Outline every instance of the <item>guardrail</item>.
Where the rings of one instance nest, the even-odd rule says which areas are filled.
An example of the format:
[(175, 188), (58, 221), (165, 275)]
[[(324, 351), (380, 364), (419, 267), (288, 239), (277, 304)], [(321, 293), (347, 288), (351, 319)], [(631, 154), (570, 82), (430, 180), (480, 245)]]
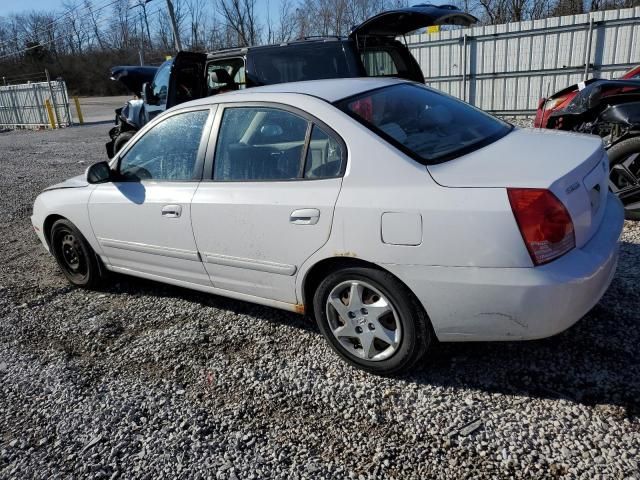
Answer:
[(505, 24), (444, 31), (437, 33), (406, 36), (407, 44), (424, 71), (426, 83), (492, 113), (503, 115), (530, 115), (536, 111), (538, 100), (566, 87), (592, 77), (615, 78), (640, 62), (640, 7), (605, 11)]

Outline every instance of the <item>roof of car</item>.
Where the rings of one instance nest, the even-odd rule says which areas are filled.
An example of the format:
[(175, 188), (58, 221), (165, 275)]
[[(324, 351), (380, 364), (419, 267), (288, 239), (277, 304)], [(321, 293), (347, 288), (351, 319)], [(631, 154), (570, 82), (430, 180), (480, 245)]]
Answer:
[(236, 101), (241, 97), (246, 97), (247, 101), (256, 100), (256, 94), (265, 93), (289, 93), (309, 95), (316, 97), (331, 103), (371, 90), (401, 83), (411, 83), (406, 80), (388, 77), (364, 77), (357, 78), (328, 79), (283, 83), (251, 88), (220, 94), (189, 102), (190, 105), (216, 103), (232, 98)]
[(220, 56), (228, 57), (231, 54), (242, 55), (252, 51), (267, 50), (276, 48), (289, 46), (310, 44), (314, 43), (337, 42), (346, 42), (350, 41), (349, 37), (343, 36), (310, 36), (285, 42), (257, 45), (241, 47), (234, 47), (207, 52), (208, 59), (215, 59)]

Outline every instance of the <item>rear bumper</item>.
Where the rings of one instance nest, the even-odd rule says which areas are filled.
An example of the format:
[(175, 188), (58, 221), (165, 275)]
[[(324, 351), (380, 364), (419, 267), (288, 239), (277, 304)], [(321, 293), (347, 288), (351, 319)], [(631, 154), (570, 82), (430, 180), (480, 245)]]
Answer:
[(533, 339), (551, 336), (568, 328), (579, 320), (598, 302), (609, 286), (615, 273), (618, 256), (618, 241), (624, 222), (624, 212), (621, 204), (615, 196), (609, 194), (603, 219), (599, 229), (585, 245), (544, 266), (527, 268), (494, 268), (403, 265), (383, 265), (406, 283), (421, 301), (429, 315), (438, 338), (442, 341), (488, 341)]

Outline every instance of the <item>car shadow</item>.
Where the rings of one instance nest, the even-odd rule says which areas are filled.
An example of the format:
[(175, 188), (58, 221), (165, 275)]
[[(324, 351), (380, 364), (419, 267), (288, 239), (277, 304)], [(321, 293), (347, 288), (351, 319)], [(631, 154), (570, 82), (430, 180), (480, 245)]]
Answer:
[(75, 121), (74, 122), (72, 126), (75, 127), (81, 127), (97, 125), (109, 125), (107, 124), (115, 125), (114, 123), (114, 119), (112, 118), (113, 119), (105, 120), (85, 121), (81, 124)]
[(113, 183), (113, 184), (127, 200), (137, 205), (142, 205), (146, 198), (146, 189), (143, 183), (136, 181), (123, 182), (121, 181), (117, 181)]
[[(544, 399), (560, 399), (584, 405), (614, 405), (624, 408), (624, 416), (635, 417), (640, 415), (640, 304), (640, 270), (634, 268), (640, 258), (640, 245), (626, 242), (621, 245), (621, 253), (619, 269), (608, 291), (592, 311), (571, 328), (553, 337), (541, 340), (518, 342), (436, 343), (428, 355), (409, 373), (399, 378), (398, 381), (450, 388), (481, 391), (498, 394)], [(315, 322), (311, 318), (263, 306), (122, 275), (114, 275), (115, 282), (101, 290), (110, 293), (144, 294), (165, 297), (177, 297), (203, 305), (247, 315), (320, 335)]]

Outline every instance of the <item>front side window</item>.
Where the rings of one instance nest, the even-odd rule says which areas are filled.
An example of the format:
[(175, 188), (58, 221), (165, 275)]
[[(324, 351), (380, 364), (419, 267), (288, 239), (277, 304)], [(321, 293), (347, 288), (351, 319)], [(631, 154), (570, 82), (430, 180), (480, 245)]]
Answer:
[(507, 134), (511, 129), (510, 125), (463, 102), (418, 84), (399, 84), (367, 92), (338, 102), (336, 106), (400, 149), (423, 163), (439, 163), (481, 147), (498, 139)]
[(148, 99), (151, 104), (160, 106), (165, 105), (167, 101), (168, 87), (172, 64), (172, 59), (162, 64), (154, 77), (151, 88), (153, 96), (153, 99)]
[(209, 114), (208, 109), (182, 113), (168, 117), (153, 127), (126, 152), (120, 161), (119, 172), (123, 179), (135, 181), (142, 180), (177, 181), (191, 180), (194, 176), (194, 171), (198, 152), (205, 124)]
[(280, 181), (306, 178), (315, 179), (335, 177), (341, 175), (344, 159), (344, 148), (336, 138), (314, 123), (292, 112), (270, 107), (230, 107), (225, 109), (219, 131), (214, 160), (214, 180), (223, 181)]

